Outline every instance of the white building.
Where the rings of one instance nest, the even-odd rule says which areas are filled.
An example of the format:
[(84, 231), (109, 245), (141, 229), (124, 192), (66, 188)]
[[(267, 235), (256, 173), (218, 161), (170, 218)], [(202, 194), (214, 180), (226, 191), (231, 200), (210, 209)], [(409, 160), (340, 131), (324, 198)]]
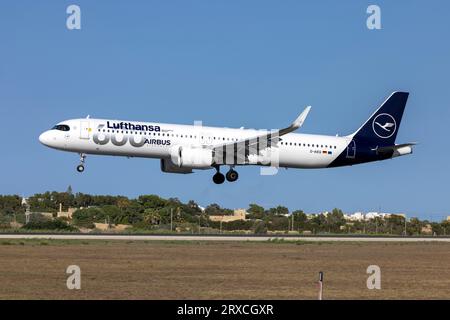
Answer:
[(344, 219), (348, 221), (361, 221), (365, 220), (365, 217), (364, 213), (360, 212), (355, 212), (355, 213), (348, 215), (344, 215)]

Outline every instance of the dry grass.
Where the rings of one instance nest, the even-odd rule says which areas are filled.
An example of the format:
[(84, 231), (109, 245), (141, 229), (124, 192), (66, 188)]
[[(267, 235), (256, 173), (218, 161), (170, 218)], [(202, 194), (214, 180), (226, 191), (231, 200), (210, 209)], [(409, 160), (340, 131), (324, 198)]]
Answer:
[[(74, 241), (0, 241), (0, 299), (317, 299), (317, 278), (319, 270), (325, 272), (324, 297), (328, 299), (450, 299), (450, 245), (443, 243), (258, 243), (175, 242)], [(82, 290), (68, 290), (66, 286), (66, 267), (72, 264), (80, 265), (82, 275)], [(366, 267), (373, 264), (381, 266), (382, 290), (368, 290), (366, 286)]]

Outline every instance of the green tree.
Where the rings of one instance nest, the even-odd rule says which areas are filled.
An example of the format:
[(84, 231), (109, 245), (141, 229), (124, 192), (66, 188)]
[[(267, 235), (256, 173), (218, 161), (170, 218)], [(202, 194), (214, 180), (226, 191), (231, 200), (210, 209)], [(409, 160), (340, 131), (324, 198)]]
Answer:
[(22, 198), (16, 195), (0, 195), (0, 214), (11, 216), (15, 214), (20, 214), (25, 212), (25, 208), (22, 206), (21, 201), (22, 203)]
[(205, 208), (205, 214), (210, 215), (221, 215), (223, 214), (223, 210), (218, 204), (214, 203), (209, 205)]
[(274, 216), (271, 220), (267, 225), (270, 230), (275, 231), (287, 231), (289, 226), (289, 218), (284, 216)]
[(420, 220), (418, 218), (412, 217), (409, 221), (407, 225), (407, 228), (408, 234), (413, 235), (419, 235), (421, 231), (422, 224)]
[(292, 212), (292, 214), (294, 222), (294, 230), (299, 230), (297, 231), (305, 230), (309, 230), (308, 223), (307, 215), (301, 210), (296, 210)]
[(76, 210), (73, 214), (72, 217), (74, 226), (75, 225), (81, 227), (89, 228), (93, 228), (94, 227), (93, 223), (96, 222), (104, 223), (104, 221), (106, 217), (104, 212), (102, 209), (95, 207), (91, 207), (93, 208), (88, 208)]
[(269, 209), (269, 213), (272, 215), (285, 215), (289, 213), (289, 212), (288, 208), (280, 205), (275, 208), (271, 208)]
[(265, 213), (265, 209), (263, 207), (253, 203), (251, 205), (250, 203), (248, 210), (246, 211), (250, 214), (249, 215), (248, 217), (251, 219), (263, 219)]
[(256, 221), (252, 227), (252, 231), (256, 234), (267, 234), (268, 229), (267, 228), (266, 223), (263, 221)]
[(149, 209), (145, 209), (144, 213), (144, 217), (143, 221), (148, 224), (151, 225), (159, 225), (161, 222), (161, 216), (159, 210), (155, 209), (147, 208)]
[(145, 208), (150, 208), (157, 209), (165, 207), (167, 203), (167, 201), (163, 199), (156, 195), (143, 195), (138, 197), (138, 200), (141, 205)]
[(334, 208), (331, 212), (327, 214), (326, 219), (326, 223), (328, 230), (326, 231), (336, 233), (340, 232), (341, 226), (345, 226), (346, 222), (344, 218), (344, 214), (341, 209)]

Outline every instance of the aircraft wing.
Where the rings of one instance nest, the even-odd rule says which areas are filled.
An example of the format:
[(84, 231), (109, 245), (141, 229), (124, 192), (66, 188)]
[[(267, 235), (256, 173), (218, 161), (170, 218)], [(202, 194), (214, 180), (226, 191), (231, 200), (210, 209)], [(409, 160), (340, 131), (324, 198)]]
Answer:
[(223, 155), (224, 159), (230, 156), (232, 152), (234, 156), (241, 153), (247, 157), (248, 155), (257, 153), (261, 150), (271, 146), (279, 141), (280, 137), (296, 130), (302, 126), (312, 106), (307, 106), (304, 110), (288, 127), (277, 130), (266, 131), (261, 134), (238, 141), (213, 146), (213, 153)]

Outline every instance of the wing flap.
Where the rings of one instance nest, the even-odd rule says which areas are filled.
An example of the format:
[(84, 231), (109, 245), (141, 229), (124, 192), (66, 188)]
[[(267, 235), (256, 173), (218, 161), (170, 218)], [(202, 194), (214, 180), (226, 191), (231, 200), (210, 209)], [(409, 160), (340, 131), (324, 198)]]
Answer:
[[(280, 141), (280, 137), (296, 130), (302, 126), (312, 106), (307, 106), (303, 111), (288, 127), (277, 130), (265, 131), (260, 135), (256, 135), (252, 137), (234, 142), (217, 145), (212, 148), (217, 159), (216, 164), (246, 163), (247, 159), (250, 154), (258, 154), (262, 150), (272, 146)], [(220, 163), (219, 159), (223, 159), (223, 163)]]

